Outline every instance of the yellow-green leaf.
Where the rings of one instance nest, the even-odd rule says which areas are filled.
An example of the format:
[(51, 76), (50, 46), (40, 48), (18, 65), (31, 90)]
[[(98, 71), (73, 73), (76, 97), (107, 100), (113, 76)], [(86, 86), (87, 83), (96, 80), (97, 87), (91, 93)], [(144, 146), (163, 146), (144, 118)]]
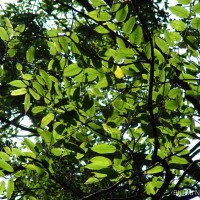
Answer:
[(17, 89), (11, 92), (11, 95), (14, 96), (23, 95), (27, 93), (27, 92), (26, 88), (19, 88), (21, 89)]
[(0, 27), (0, 36), (3, 41), (8, 41), (9, 39), (7, 31), (2, 27)]
[(163, 171), (163, 167), (161, 166), (157, 166), (153, 167), (153, 168), (148, 170), (147, 173), (148, 174), (155, 174)]
[(25, 113), (29, 110), (30, 106), (30, 95), (31, 94), (27, 93), (25, 95), (24, 103), (24, 107)]
[(179, 20), (174, 20), (170, 22), (171, 27), (178, 31), (184, 31), (186, 28), (187, 27), (185, 23)]
[(110, 17), (109, 13), (106, 12), (101, 10), (94, 10), (88, 13), (88, 15), (93, 19), (96, 21), (108, 21), (109, 20), (111, 16)]
[(5, 161), (1, 159), (0, 160), (0, 168), (1, 168), (6, 171), (11, 172), (15, 171), (14, 170), (10, 164), (9, 164)]
[(189, 13), (187, 9), (183, 7), (179, 6), (172, 6), (170, 7), (169, 8), (169, 9), (172, 13), (181, 18), (187, 18), (189, 15)]
[(19, 88), (23, 88), (27, 87), (27, 86), (24, 81), (20, 80), (15, 80), (8, 83), (11, 85)]
[(122, 70), (118, 65), (116, 69), (114, 72), (116, 78), (121, 79), (124, 77), (124, 74)]
[(175, 156), (172, 156), (170, 161), (169, 162), (169, 163), (182, 164), (188, 164), (188, 161), (184, 158), (179, 157), (174, 155)]
[(54, 114), (52, 113), (50, 113), (48, 114), (42, 118), (41, 123), (41, 127), (43, 127), (47, 126), (50, 122), (54, 120)]
[(30, 63), (32, 63), (34, 60), (35, 49), (34, 46), (32, 46), (27, 50), (26, 55), (26, 60)]
[(199, 29), (200, 29), (200, 18), (194, 17), (191, 22), (192, 28)]
[(11, 199), (14, 189), (14, 181), (11, 177), (11, 179), (9, 179), (6, 193), (7, 197), (7, 199)]

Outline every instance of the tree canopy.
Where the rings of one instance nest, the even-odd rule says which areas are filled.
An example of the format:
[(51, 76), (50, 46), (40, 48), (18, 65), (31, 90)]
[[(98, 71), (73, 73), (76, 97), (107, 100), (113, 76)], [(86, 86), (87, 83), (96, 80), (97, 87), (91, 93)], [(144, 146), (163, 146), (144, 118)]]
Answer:
[[(67, 0), (18, 0), (17, 4), (7, 4), (6, 10), (1, 9), (0, 20), (0, 128), (1, 132), (0, 143), (0, 199), (47, 200), (61, 199), (74, 200), (97, 199), (101, 200), (128, 199), (189, 199), (200, 195), (200, 162), (198, 157), (200, 150), (200, 85), (199, 49), (200, 35), (200, 3), (195, 0), (177, 0), (176, 5), (170, 6), (167, 0)], [(29, 124), (25, 118), (30, 120)]]

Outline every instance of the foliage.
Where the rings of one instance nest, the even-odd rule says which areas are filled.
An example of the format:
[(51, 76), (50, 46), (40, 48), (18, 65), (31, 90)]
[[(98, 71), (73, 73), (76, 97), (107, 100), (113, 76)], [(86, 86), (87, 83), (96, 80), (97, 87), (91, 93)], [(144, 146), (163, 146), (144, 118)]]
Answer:
[[(17, 5), (9, 4), (2, 14), (0, 21), (1, 54), (0, 79), (0, 109), (1, 130), (0, 175), (3, 179), (0, 183), (0, 189), (1, 199), (107, 199), (176, 199), (181, 195), (182, 200), (198, 196), (200, 176), (199, 160), (195, 159), (199, 152), (199, 134), (200, 128), (198, 123), (200, 110), (199, 93), (199, 21), (200, 3), (190, 0), (178, 0), (176, 5), (168, 8), (167, 1), (140, 1), (100, 0), (82, 1), (56, 0), (52, 1), (44, 0), (19, 0)], [(21, 122), (26, 115), (32, 124), (25, 126)], [(169, 18), (171, 14), (177, 15), (175, 19)], [(22, 130), (27, 131), (27, 135), (21, 134)]]

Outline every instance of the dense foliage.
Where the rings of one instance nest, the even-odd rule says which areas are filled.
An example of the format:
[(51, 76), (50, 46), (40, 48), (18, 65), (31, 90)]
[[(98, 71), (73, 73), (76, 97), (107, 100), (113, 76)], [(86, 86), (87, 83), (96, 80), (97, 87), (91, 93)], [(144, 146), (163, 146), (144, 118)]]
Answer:
[[(18, 4), (7, 4), (6, 9), (1, 11), (0, 22), (0, 126), (1, 134), (0, 143), (0, 174), (2, 178), (0, 184), (0, 191), (1, 199), (46, 199), (51, 200), (56, 199), (81, 200), (92, 199), (189, 199), (200, 195), (200, 168), (198, 155), (200, 151), (199, 124), (200, 117), (199, 56), (200, 2), (193, 0), (177, 0), (177, 5), (168, 7), (168, 1), (130, 0), (125, 1), (119, 0), (18, 0)], [(30, 121), (24, 126), (24, 117)]]

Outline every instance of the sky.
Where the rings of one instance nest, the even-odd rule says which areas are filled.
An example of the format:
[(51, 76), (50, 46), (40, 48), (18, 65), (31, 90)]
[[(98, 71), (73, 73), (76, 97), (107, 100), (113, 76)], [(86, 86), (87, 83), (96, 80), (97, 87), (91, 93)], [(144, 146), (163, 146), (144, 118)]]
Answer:
[(5, 2), (10, 3), (16, 2), (18, 0), (0, 0), (0, 5), (3, 6), (4, 6), (4, 4)]

